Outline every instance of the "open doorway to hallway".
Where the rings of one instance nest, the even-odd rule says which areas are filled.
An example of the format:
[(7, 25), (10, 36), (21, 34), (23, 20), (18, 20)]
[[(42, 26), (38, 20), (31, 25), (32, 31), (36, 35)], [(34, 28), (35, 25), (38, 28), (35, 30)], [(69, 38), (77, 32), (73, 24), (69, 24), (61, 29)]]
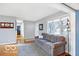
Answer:
[(16, 25), (17, 30), (16, 34), (17, 32), (17, 40), (16, 38), (18, 44), (19, 43), (23, 43), (24, 41), (24, 24), (22, 20), (18, 20), (16, 21), (17, 25), (16, 23), (17, 27)]

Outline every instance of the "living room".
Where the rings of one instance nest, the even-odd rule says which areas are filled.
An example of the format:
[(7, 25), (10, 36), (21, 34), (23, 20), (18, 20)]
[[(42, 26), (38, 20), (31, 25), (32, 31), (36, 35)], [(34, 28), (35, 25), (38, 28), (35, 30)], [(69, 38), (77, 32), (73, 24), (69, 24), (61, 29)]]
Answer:
[[(51, 9), (55, 12), (49, 15), (36, 20), (30, 20), (32, 21), (25, 20), (23, 21), (24, 25), (24, 36), (26, 43), (27, 41), (31, 41), (35, 40), (36, 41), (34, 38), (36, 37), (43, 38), (42, 33), (46, 33), (47, 34), (48, 33), (50, 35), (60, 36), (64, 36), (65, 37), (66, 45), (65, 43), (65, 48), (62, 48), (66, 50), (64, 52), (68, 53), (66, 54), (68, 55), (72, 55), (72, 48), (71, 50), (72, 45), (70, 39), (71, 41), (71, 36), (70, 38), (71, 33), (70, 32), (71, 30), (69, 26), (71, 26), (70, 22), (72, 21), (69, 20), (69, 16), (70, 16), (68, 13), (61, 10), (55, 9), (57, 8), (53, 8)], [(45, 12), (43, 10), (45, 9), (43, 9), (42, 12)], [(38, 45), (37, 43), (36, 45)]]
[[(7, 29), (6, 31), (4, 25), (1, 30), (1, 33), (3, 33), (0, 38), (4, 40), (0, 40), (1, 44), (7, 45), (8, 44), (12, 45), (19, 46), (19, 50), (18, 55), (23, 56), (29, 56), (27, 55), (31, 56), (35, 55), (40, 56), (38, 55), (43, 56), (41, 55), (46, 56), (46, 55), (51, 56), (55, 55), (56, 56), (61, 55), (63, 54), (64, 56), (66, 51), (67, 55), (75, 55), (74, 41), (75, 36), (74, 31), (76, 29), (73, 29), (75, 25), (73, 24), (75, 23), (74, 18), (74, 12), (66, 6), (63, 4), (1, 4), (2, 8), (0, 12), (1, 12), (1, 14), (0, 18), (3, 19), (0, 21), (4, 23), (9, 22), (13, 23), (15, 24), (11, 26), (15, 26), (11, 28), (7, 28)], [(54, 43), (52, 42), (54, 41), (50, 42), (51, 39), (54, 39), (52, 40), (56, 39), (57, 41), (57, 38), (59, 38), (58, 41), (56, 42), (55, 40)], [(49, 39), (49, 41), (43, 40), (45, 39)], [(52, 46), (56, 48), (57, 49), (53, 49)], [(7, 55), (7, 53), (4, 53), (4, 55)], [(43, 39), (42, 41), (39, 39)], [(63, 8), (63, 9), (60, 8), (64, 7)], [(59, 43), (62, 42), (62, 44)], [(37, 47), (35, 46), (36, 44), (37, 46)], [(5, 48), (8, 49), (8, 47)], [(43, 36), (45, 35), (46, 37)], [(4, 39), (9, 39), (7, 40)], [(16, 52), (17, 53), (18, 49)], [(17, 37), (16, 35), (17, 33)], [(74, 21), (71, 21), (72, 20)], [(47, 35), (49, 36), (46, 36)], [(72, 39), (74, 40), (71, 40)], [(29, 44), (30, 43), (32, 44)]]

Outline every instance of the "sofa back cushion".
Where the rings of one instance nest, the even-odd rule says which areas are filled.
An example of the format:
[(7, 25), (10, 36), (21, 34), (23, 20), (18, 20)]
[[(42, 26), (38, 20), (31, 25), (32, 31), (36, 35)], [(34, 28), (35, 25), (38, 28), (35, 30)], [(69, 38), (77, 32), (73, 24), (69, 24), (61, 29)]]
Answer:
[(57, 40), (57, 42), (62, 41), (60, 42), (65, 42), (65, 37), (63, 36), (56, 36)]
[(57, 42), (61, 42), (60, 41), (62, 42), (65, 41), (65, 37), (63, 36), (50, 35), (46, 33), (42, 33), (43, 39), (49, 41), (53, 43)]
[(56, 36), (54, 35), (50, 35), (50, 39), (49, 40), (53, 43), (57, 42), (56, 41)]
[(54, 35), (50, 35), (46, 33), (42, 33), (43, 37), (43, 39), (44, 39), (53, 43), (56, 42), (56, 36)]
[(56, 42), (59, 42), (60, 40), (60, 36), (56, 36)]
[(46, 40), (48, 39), (47, 36), (49, 34), (45, 33), (42, 33), (43, 39)]

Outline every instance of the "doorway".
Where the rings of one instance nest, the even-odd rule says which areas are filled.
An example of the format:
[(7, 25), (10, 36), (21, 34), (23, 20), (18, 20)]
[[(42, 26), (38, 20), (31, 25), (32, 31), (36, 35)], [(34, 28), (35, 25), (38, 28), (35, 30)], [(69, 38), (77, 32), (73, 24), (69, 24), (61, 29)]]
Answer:
[(21, 26), (17, 26), (17, 35), (21, 35)]
[(17, 43), (24, 43), (24, 24), (22, 20), (17, 20), (17, 38), (16, 39)]

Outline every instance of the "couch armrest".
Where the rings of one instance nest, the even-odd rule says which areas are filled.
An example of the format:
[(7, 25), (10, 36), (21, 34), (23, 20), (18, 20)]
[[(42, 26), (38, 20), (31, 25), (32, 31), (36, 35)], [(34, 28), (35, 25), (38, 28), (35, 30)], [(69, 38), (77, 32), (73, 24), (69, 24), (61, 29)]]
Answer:
[(56, 56), (61, 54), (65, 52), (65, 43), (61, 42), (56, 42), (55, 44), (54, 42), (53, 51), (53, 55)]
[(57, 43), (52, 43), (54, 44), (54, 48), (59, 48), (57, 47), (65, 46), (65, 42), (55, 42)]

